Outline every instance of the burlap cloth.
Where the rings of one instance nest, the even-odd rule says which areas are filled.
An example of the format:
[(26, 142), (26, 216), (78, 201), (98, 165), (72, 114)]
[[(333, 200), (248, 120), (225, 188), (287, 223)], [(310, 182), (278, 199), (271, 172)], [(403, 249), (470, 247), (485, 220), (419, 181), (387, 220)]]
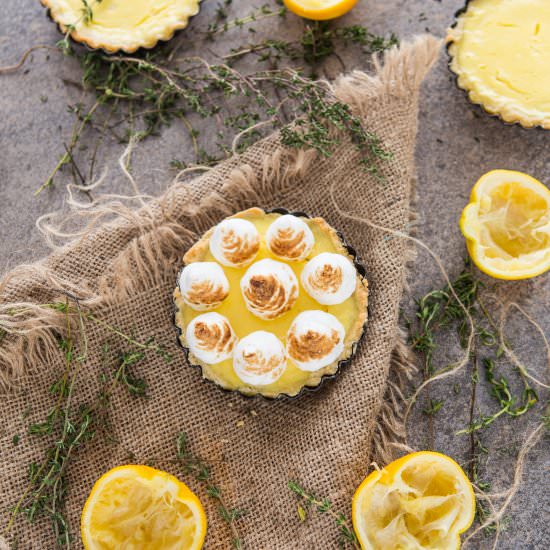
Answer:
[[(337, 547), (337, 530), (328, 517), (312, 514), (306, 522), (299, 522), (295, 497), (286, 487), (290, 478), (332, 501), (335, 508), (349, 515), (352, 493), (370, 468), (373, 450), (384, 451), (396, 421), (391, 400), (383, 406), (392, 355), (398, 343), (397, 318), (408, 252), (406, 241), (338, 214), (334, 204), (381, 226), (407, 231), (414, 167), (418, 91), (422, 80), (437, 56), (439, 42), (426, 36), (387, 53), (372, 76), (357, 71), (335, 82), (335, 95), (350, 104), (395, 155), (381, 166), (387, 182), (377, 182), (362, 168), (357, 148), (345, 138), (330, 158), (324, 158), (315, 153), (283, 149), (275, 134), (190, 182), (174, 184), (162, 197), (134, 211), (119, 205), (110, 207), (118, 215), (35, 265), (22, 266), (6, 276), (0, 287), (0, 325), (9, 332), (0, 343), (0, 382), (4, 394), (0, 401), (0, 502), (3, 528), (10, 512), (27, 485), (27, 465), (41, 459), (46, 439), (25, 435), (29, 422), (41, 421), (55, 400), (47, 389), (63, 370), (63, 356), (52, 337), (55, 330), (63, 332), (64, 315), (38, 306), (53, 300), (64, 300), (62, 290), (80, 296), (82, 307), (139, 338), (154, 336), (175, 356), (170, 364), (151, 352), (135, 370), (149, 382), (149, 399), (133, 397), (121, 386), (114, 393), (112, 422), (119, 445), (109, 445), (97, 437), (78, 450), (68, 471), (68, 513), (77, 548), (80, 510), (95, 480), (109, 468), (125, 463), (151, 461), (179, 476), (197, 492), (206, 508), (209, 521), (206, 548), (230, 548), (231, 534), (201, 484), (169, 462), (174, 456), (174, 436), (182, 430), (188, 433), (193, 450), (211, 464), (214, 482), (221, 487), (228, 503), (249, 512), (238, 524), (247, 549), (321, 549)], [(173, 320), (172, 291), (184, 251), (206, 230), (227, 215), (255, 205), (305, 211), (323, 217), (342, 232), (366, 263), (370, 292), (370, 316), (363, 342), (354, 362), (316, 392), (293, 399), (270, 401), (227, 393), (201, 379), (199, 371), (188, 366), (176, 342)], [(131, 347), (97, 324), (87, 323), (89, 359), (80, 372), (75, 393), (77, 401), (92, 402), (97, 394), (102, 343), (109, 342), (113, 350), (123, 351)], [(18, 540), (20, 549), (54, 549), (55, 541), (49, 522), (41, 520), (31, 525), (21, 516), (8, 538)], [(22, 302), (33, 310), (25, 315), (14, 315), (13, 305)], [(18, 445), (12, 444), (14, 434), (23, 434)]]

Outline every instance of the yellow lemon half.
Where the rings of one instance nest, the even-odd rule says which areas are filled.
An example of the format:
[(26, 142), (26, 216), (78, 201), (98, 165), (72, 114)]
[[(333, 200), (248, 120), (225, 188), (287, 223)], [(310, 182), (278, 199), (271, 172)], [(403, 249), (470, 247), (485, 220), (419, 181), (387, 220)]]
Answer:
[(116, 550), (122, 548), (131, 548), (135, 550), (199, 550), (203, 545), (206, 532), (206, 518), (202, 505), (197, 497), (186, 485), (170, 474), (147, 466), (137, 465), (128, 465), (115, 468), (104, 474), (95, 484), (85, 504), (81, 519), (81, 531), (83, 543), (86, 550)]
[(284, 0), (284, 3), (288, 10), (302, 17), (313, 20), (327, 20), (339, 17), (350, 11), (356, 4), (358, 0)]
[(407, 455), (393, 462), (380, 471), (373, 471), (360, 485), (353, 498), (352, 509), (353, 526), (363, 550), (414, 549), (452, 550), (460, 548), (460, 534), (469, 528), (475, 517), (475, 498), (472, 486), (464, 472), (456, 462), (447, 456), (432, 451), (422, 451)]
[(530, 278), (543, 273), (550, 268), (550, 190), (539, 181), (524, 173), (506, 170), (494, 170), (482, 176), (474, 186), (469, 203), (464, 210), (460, 222), (460, 227), (467, 241), (467, 245), (470, 256), (479, 269), (492, 277), (509, 280)]

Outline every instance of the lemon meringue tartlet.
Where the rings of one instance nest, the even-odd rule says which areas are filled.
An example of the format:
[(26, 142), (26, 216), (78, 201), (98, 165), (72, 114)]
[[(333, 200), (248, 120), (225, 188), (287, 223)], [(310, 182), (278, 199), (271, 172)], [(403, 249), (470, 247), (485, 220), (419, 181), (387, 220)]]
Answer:
[(467, 92), (471, 102), (482, 106), (489, 114), (497, 115), (506, 122), (518, 123), (527, 128), (538, 126), (550, 130), (550, 2), (546, 0), (470, 0), (463, 9), (458, 12), (454, 25), (448, 30), (446, 39), (450, 61), (450, 68), (456, 74), (458, 86)]
[(141, 48), (152, 48), (160, 41), (169, 40), (176, 31), (187, 27), (190, 18), (198, 13), (200, 0), (86, 0), (41, 0), (42, 4), (48, 8), (50, 17), (56, 22), (63, 33), (69, 33), (72, 39), (94, 49), (102, 49), (110, 53), (121, 51), (132, 53)]
[(203, 376), (225, 389), (238, 391), (246, 395), (260, 394), (266, 397), (295, 396), (304, 388), (318, 386), (324, 377), (336, 374), (341, 363), (351, 358), (362, 335), (367, 316), (368, 285), (363, 266), (358, 263), (354, 252), (323, 218), (309, 218), (303, 214), (294, 215), (282, 210), (267, 212), (258, 208), (252, 208), (224, 220), (205, 234), (184, 256), (184, 263), (174, 295), (176, 309), (175, 320), (180, 334), (179, 338), (191, 364), (200, 366)]

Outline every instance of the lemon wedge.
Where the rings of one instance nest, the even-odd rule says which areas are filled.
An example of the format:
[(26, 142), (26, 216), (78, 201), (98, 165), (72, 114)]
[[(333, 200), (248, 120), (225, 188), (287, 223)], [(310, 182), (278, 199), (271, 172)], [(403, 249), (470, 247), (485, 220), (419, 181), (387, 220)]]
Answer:
[(358, 0), (284, 0), (284, 3), (288, 10), (302, 17), (313, 20), (327, 20), (339, 17), (350, 11), (356, 4)]
[(352, 505), (352, 517), (354, 529), (363, 550), (386, 550), (390, 549), (409, 550), (451, 550), (460, 548), (460, 536), (473, 522), (475, 511), (475, 498), (472, 486), (461, 467), (449, 457), (432, 451), (422, 451), (407, 455), (389, 464), (386, 468), (372, 472), (361, 484), (354, 495)]
[(114, 550), (125, 548), (136, 550), (199, 550), (203, 545), (206, 532), (206, 518), (202, 505), (197, 497), (187, 486), (172, 475), (147, 466), (135, 465), (127, 465), (112, 469), (103, 475), (95, 484), (84, 506), (81, 519), (81, 534), (85, 550)]
[(494, 170), (482, 176), (474, 186), (469, 203), (464, 210), (460, 222), (460, 227), (467, 241), (467, 245), (470, 256), (479, 269), (492, 277), (509, 280), (530, 278), (541, 274), (550, 269), (550, 190), (539, 181), (524, 173), (506, 170)]

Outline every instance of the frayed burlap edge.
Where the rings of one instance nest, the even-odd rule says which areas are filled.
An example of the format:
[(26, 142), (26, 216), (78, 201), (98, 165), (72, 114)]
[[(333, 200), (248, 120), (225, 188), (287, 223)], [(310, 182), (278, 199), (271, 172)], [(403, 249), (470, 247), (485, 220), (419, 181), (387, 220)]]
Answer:
[[(81, 218), (84, 227), (76, 233), (67, 233), (53, 226), (48, 229), (50, 243), (57, 237), (68, 241), (46, 260), (16, 268), (0, 282), (0, 326), (4, 333), (0, 333), (0, 390), (9, 390), (26, 374), (52, 358), (57, 349), (56, 333), (62, 332), (66, 319), (62, 312), (30, 302), (17, 300), (17, 281), (32, 281), (36, 286), (48, 289), (52, 302), (65, 300), (67, 296), (77, 297), (82, 307), (93, 309), (108, 306), (126, 298), (161, 280), (173, 265), (180, 260), (181, 250), (189, 246), (207, 229), (224, 217), (253, 204), (260, 204), (276, 190), (280, 193), (296, 179), (303, 175), (317, 155), (315, 151), (293, 151), (279, 149), (264, 159), (262, 176), (259, 180), (251, 168), (244, 165), (234, 168), (220, 190), (212, 193), (198, 203), (185, 200), (181, 186), (174, 186), (159, 199), (146, 203), (141, 199), (141, 207), (136, 211), (121, 201), (103, 203), (100, 199), (91, 207), (74, 212), (73, 217)], [(368, 100), (375, 96), (402, 96), (417, 88), (437, 58), (441, 42), (432, 36), (423, 36), (410, 43), (386, 52), (382, 58), (374, 57), (375, 72), (371, 76), (357, 70), (337, 80), (332, 87), (334, 95), (351, 106), (358, 115), (365, 116)], [(395, 343), (387, 383), (373, 438), (372, 459), (381, 464), (387, 464), (406, 439), (403, 411), (405, 401), (403, 389), (416, 370), (413, 354), (407, 345), (405, 333), (396, 326)], [(106, 223), (101, 227), (114, 231), (127, 231), (132, 235), (127, 245), (113, 261), (109, 271), (98, 277), (91, 287), (75, 286), (63, 273), (63, 253), (77, 242), (94, 239), (100, 225)], [(408, 242), (406, 263), (410, 265), (415, 256), (414, 244)], [(411, 209), (411, 221), (416, 216)]]

